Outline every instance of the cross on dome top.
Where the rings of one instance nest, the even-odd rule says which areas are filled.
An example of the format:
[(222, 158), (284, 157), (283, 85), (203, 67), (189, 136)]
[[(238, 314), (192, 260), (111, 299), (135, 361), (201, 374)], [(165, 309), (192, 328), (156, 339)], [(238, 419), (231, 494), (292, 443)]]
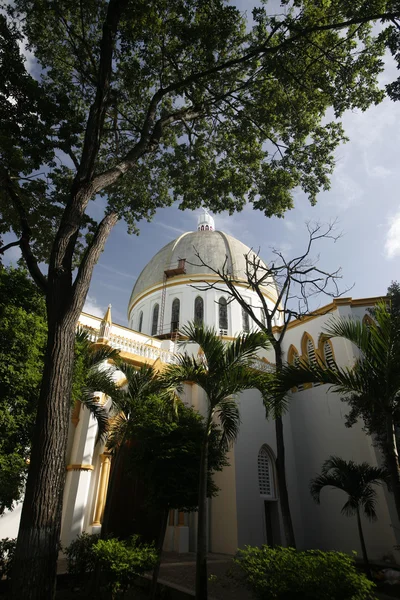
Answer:
[(215, 225), (213, 217), (211, 216), (206, 208), (203, 208), (203, 213), (198, 216), (197, 225), (197, 230), (200, 231), (214, 231), (215, 229)]

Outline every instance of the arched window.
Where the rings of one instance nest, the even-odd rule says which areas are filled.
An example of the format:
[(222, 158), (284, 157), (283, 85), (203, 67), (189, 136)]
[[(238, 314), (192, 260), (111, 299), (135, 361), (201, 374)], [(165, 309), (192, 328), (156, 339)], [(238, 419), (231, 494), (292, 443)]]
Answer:
[(204, 304), (203, 299), (200, 295), (195, 298), (194, 307), (194, 320), (197, 325), (201, 325), (203, 324), (204, 316)]
[(273, 498), (276, 496), (275, 491), (274, 479), (273, 462), (272, 458), (267, 446), (263, 445), (260, 450), (258, 454), (258, 478), (259, 490), (260, 496), (271, 498)]
[(139, 333), (142, 332), (143, 318), (143, 311), (140, 311), (139, 315), (138, 326), (138, 331)]
[(175, 298), (172, 303), (171, 316), (171, 333), (174, 332), (178, 331), (179, 327), (180, 309), (180, 300), (177, 298)]
[[(288, 354), (288, 360), (289, 364), (296, 366), (299, 366), (300, 362), (300, 358), (297, 350), (294, 346), (290, 346)], [(293, 388), (292, 391), (297, 391), (295, 390), (301, 391), (305, 388), (303, 384), (298, 384), (297, 388)]]
[(248, 333), (250, 329), (249, 322), (249, 316), (247, 312), (242, 306), (242, 326), (243, 332)]
[(363, 325), (364, 325), (368, 328), (370, 328), (374, 323), (374, 322), (371, 316), (367, 314), (365, 314), (362, 320)]
[(227, 302), (225, 298), (221, 297), (219, 300), (219, 327), (220, 331), (223, 334), (227, 335), (228, 325), (228, 319)]
[(324, 360), (328, 368), (332, 368), (335, 366), (335, 362), (333, 352), (332, 344), (330, 340), (326, 340), (323, 345)]
[(265, 311), (263, 307), (262, 306), (260, 310), (261, 312), (261, 322), (264, 327), (266, 326), (266, 320)]
[[(317, 366), (317, 361), (314, 344), (312, 340), (308, 338), (306, 347), (307, 349), (307, 355), (309, 363), (312, 366)], [(316, 382), (312, 383), (313, 387), (316, 387), (320, 385), (320, 383)]]
[(157, 333), (158, 325), (159, 309), (159, 305), (158, 303), (154, 305), (152, 319), (152, 324), (151, 335), (156, 335)]
[(307, 339), (307, 354), (309, 362), (311, 366), (317, 365), (317, 361), (315, 351), (314, 345), (311, 339)]
[(209, 226), (207, 224), (205, 227), (205, 230), (209, 230)]

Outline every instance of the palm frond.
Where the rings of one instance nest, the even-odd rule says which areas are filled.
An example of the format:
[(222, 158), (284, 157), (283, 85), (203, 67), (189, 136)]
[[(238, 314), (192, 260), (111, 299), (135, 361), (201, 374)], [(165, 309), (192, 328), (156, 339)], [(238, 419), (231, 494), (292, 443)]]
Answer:
[(99, 440), (106, 441), (109, 430), (109, 410), (105, 408), (105, 406), (99, 403), (97, 396), (94, 395), (91, 389), (84, 388), (82, 396), (80, 401), (83, 406), (90, 411), (91, 414), (97, 422), (98, 428), (96, 439), (96, 444)]
[(226, 344), (225, 351), (225, 357), (224, 362), (227, 369), (238, 364), (250, 366), (251, 362), (256, 358), (260, 349), (269, 349), (271, 344), (267, 335), (263, 332), (259, 331), (260, 332), (252, 332), (238, 337), (230, 343)]
[(343, 506), (341, 510), (341, 513), (346, 516), (352, 516), (356, 514), (357, 510), (359, 507), (359, 500), (349, 495), (348, 499)]
[(179, 343), (184, 346), (188, 344), (194, 343), (199, 345), (203, 352), (207, 367), (209, 368), (221, 368), (224, 360), (225, 346), (223, 340), (218, 334), (215, 328), (197, 324), (194, 322), (190, 322), (180, 330), (181, 335), (187, 338), (180, 341)]
[(377, 499), (377, 494), (375, 490), (370, 486), (372, 485), (367, 485), (364, 490), (362, 497), (362, 505), (363, 511), (366, 517), (371, 521), (377, 521), (376, 507)]
[(226, 450), (228, 450), (230, 446), (236, 439), (239, 432), (240, 422), (240, 415), (238, 406), (236, 402), (233, 398), (225, 398), (219, 402), (213, 410), (212, 416), (214, 416), (218, 418), (221, 430), (221, 443)]

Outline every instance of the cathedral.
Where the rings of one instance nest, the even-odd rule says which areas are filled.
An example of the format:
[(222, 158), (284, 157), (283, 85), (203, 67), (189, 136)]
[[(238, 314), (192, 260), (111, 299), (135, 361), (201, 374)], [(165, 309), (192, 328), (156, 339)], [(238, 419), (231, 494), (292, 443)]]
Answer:
[[(231, 302), (225, 287), (207, 267), (199, 264), (197, 253), (206, 264), (218, 270), (225, 263), (243, 291), (243, 297), (261, 312), (260, 298), (246, 286), (245, 255), (251, 250), (240, 241), (215, 229), (213, 217), (206, 213), (199, 216), (197, 231), (185, 233), (159, 250), (142, 271), (133, 288), (127, 309), (129, 328), (113, 323), (110, 306), (103, 319), (82, 312), (79, 324), (90, 332), (91, 339), (119, 349), (122, 357), (138, 367), (147, 362), (162, 370), (164, 364), (174, 362), (177, 332), (182, 325), (194, 319), (216, 329), (224, 340), (230, 340), (253, 327), (237, 302)], [(322, 463), (331, 455), (376, 466), (381, 464), (380, 453), (358, 423), (350, 429), (345, 427), (346, 404), (325, 385), (306, 385), (291, 392), (288, 412), (284, 416), (287, 485), (296, 540), (299, 549), (316, 548), (361, 553), (356, 520), (340, 514), (346, 497), (339, 490), (323, 490), (320, 506), (315, 504), (309, 492), (309, 481), (320, 471)], [(243, 545), (284, 544), (284, 540), (275, 467), (276, 444), (274, 422), (266, 420), (264, 407), (259, 392), (252, 389), (237, 396), (241, 418), (239, 437), (228, 455), (230, 465), (214, 477), (221, 492), (208, 505), (209, 550), (214, 553), (233, 554)], [(64, 496), (61, 543), (66, 546), (81, 532), (100, 532), (112, 460), (103, 443), (96, 443), (97, 423), (78, 403), (71, 415)], [(313, 361), (318, 354), (328, 362), (333, 357), (342, 366), (351, 366), (357, 356), (355, 347), (342, 339), (326, 340), (321, 333), (328, 320), (333, 317), (350, 317), (363, 320), (378, 298), (338, 298), (306, 318), (290, 321), (284, 340), (284, 361), (291, 363), (304, 356)], [(385, 488), (378, 488), (377, 523), (363, 522), (367, 548), (371, 559), (381, 560), (395, 555), (394, 546), (400, 543), (400, 532), (391, 524), (397, 522), (393, 500)], [(196, 546), (196, 515), (171, 511), (164, 546), (165, 550), (180, 552), (194, 551)], [(0, 538), (17, 536), (21, 505), (17, 505), (15, 509), (0, 516)], [(182, 400), (202, 413), (206, 401), (203, 391), (194, 385), (185, 384)], [(273, 351), (261, 351), (255, 368), (269, 371), (274, 369)], [(264, 296), (272, 308), (277, 298), (277, 288), (272, 280), (265, 284)], [(131, 524), (129, 505), (120, 514), (123, 523)], [(201, 288), (202, 282), (219, 284), (214, 287)], [(108, 399), (99, 397), (99, 402), (105, 403)]]

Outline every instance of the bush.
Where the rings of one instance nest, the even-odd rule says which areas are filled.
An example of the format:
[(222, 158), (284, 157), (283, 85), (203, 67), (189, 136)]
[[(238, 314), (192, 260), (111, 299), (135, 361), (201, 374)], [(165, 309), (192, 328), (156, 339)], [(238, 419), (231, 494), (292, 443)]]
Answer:
[(247, 546), (244, 550), (240, 550), (235, 561), (241, 568), (247, 585), (259, 600), (362, 600), (373, 597), (372, 592), (374, 584), (356, 570), (353, 558), (347, 554), (336, 552), (323, 552), (318, 550), (298, 551), (292, 548), (271, 548), (267, 546), (257, 547)]
[(138, 575), (153, 568), (157, 562), (158, 556), (155, 547), (151, 545), (139, 544), (139, 540), (138, 536), (133, 536), (127, 541), (121, 541), (115, 538), (105, 540), (101, 539), (93, 546), (92, 550), (101, 567), (101, 572), (104, 577), (107, 586), (114, 597), (119, 592), (124, 592), (133, 582)]
[(93, 552), (93, 547), (99, 540), (99, 534), (91, 534), (83, 533), (77, 537), (64, 551), (67, 557), (67, 567), (68, 573), (77, 577), (85, 575), (87, 573), (94, 571), (95, 565), (95, 556)]
[(9, 578), (12, 564), (12, 560), (14, 556), (16, 545), (16, 538), (12, 539), (4, 538), (0, 540), (0, 580), (4, 577)]

